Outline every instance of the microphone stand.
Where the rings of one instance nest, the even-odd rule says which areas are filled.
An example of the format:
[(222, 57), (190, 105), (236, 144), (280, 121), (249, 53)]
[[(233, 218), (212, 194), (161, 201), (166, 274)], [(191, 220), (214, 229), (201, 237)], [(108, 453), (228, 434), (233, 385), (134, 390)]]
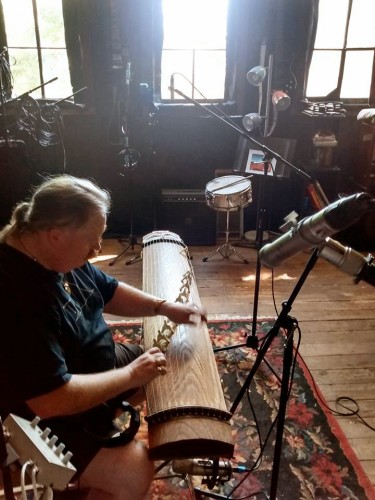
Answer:
[[(318, 248), (314, 250), (306, 267), (295, 287), (288, 301), (284, 303), (280, 313), (262, 345), (258, 348), (258, 339), (256, 333), (257, 318), (260, 284), (261, 263), (259, 253), (263, 241), (265, 206), (264, 188), (262, 182), (258, 200), (257, 230), (259, 235), (259, 245), (257, 249), (256, 277), (254, 295), (252, 330), (251, 335), (247, 336), (246, 343), (222, 348), (214, 349), (214, 351), (225, 350), (241, 347), (248, 347), (256, 349), (258, 353), (255, 362), (229, 412), (234, 413), (247, 390), (261, 362), (265, 361), (274, 373), (273, 369), (265, 358), (266, 353), (281, 327), (286, 331), (286, 340), (285, 345), (282, 376), (280, 381), (281, 385), (274, 454), (270, 492), (270, 500), (276, 500), (276, 496), (281, 454), (282, 442), (285, 421), (286, 407), (290, 389), (290, 377), (293, 359), (293, 337), (297, 324), (296, 320), (288, 315), (295, 299), (303, 285), (308, 275), (313, 268), (318, 258)], [(270, 160), (274, 158), (288, 166), (296, 173), (313, 186), (320, 194), (325, 202), (327, 197), (322, 192), (320, 185), (309, 175), (288, 161), (280, 155), (255, 139), (232, 122), (229, 117), (219, 115), (197, 101), (187, 96), (178, 89), (174, 89), (175, 92), (194, 104), (202, 108), (233, 129), (247, 140), (256, 145), (264, 154), (264, 176), (266, 178)], [(220, 496), (215, 496), (211, 498), (220, 498)], [(196, 490), (201, 494), (201, 490)], [(205, 495), (210, 496), (209, 492)]]
[(325, 195), (321, 193), (321, 188), (311, 176), (291, 163), (273, 150), (258, 141), (231, 121), (230, 117), (223, 115), (219, 115), (206, 106), (185, 94), (174, 87), (173, 91), (190, 102), (205, 110), (212, 115), (234, 130), (243, 137), (258, 147), (264, 154), (264, 174), (261, 179), (258, 201), (257, 214), (257, 250), (256, 273), (253, 308), (252, 333), (247, 336), (246, 343), (214, 349), (216, 351), (233, 349), (241, 347), (257, 348), (258, 344), (256, 333), (258, 307), (260, 286), (261, 260), (260, 262), (259, 251), (263, 243), (263, 239), (266, 210), (265, 186), (263, 186), (263, 180), (267, 181), (267, 175), (270, 161), (274, 158), (288, 166), (301, 177), (316, 188), (324, 199), (326, 199)]
[[(271, 479), (269, 500), (276, 500), (277, 488), (279, 473), (282, 443), (285, 421), (287, 403), (289, 396), (292, 380), (291, 376), (292, 372), (293, 358), (294, 332), (298, 325), (297, 320), (288, 315), (298, 294), (317, 261), (319, 257), (319, 248), (316, 246), (304, 270), (287, 301), (283, 303), (282, 308), (274, 324), (261, 346), (258, 350), (258, 354), (252, 367), (229, 411), (233, 415), (249, 387), (260, 364), (263, 361), (268, 350), (281, 329), (285, 330), (285, 336), (283, 366), (281, 381), (279, 404), (275, 441), (273, 465)], [(199, 493), (212, 498), (230, 498), (232, 497), (216, 495), (212, 497), (210, 493), (198, 489)], [(251, 495), (256, 496), (260, 492)]]

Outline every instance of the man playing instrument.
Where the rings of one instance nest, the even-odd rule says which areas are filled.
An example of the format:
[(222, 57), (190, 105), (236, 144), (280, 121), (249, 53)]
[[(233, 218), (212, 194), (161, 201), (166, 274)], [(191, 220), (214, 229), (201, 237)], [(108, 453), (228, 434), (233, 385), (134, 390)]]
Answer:
[(10, 222), (0, 233), (0, 286), (2, 290), (1, 308), (3, 323), (0, 356), (0, 411), (3, 419), (11, 412), (31, 421), (37, 415), (42, 419), (39, 425), (50, 428), (73, 454), (72, 463), (76, 468), (81, 488), (89, 488), (89, 499), (137, 499), (145, 496), (153, 477), (154, 469), (144, 444), (134, 439), (125, 445), (107, 448), (85, 431), (88, 415), (101, 405), (118, 399), (137, 404), (143, 396), (143, 386), (153, 379), (166, 373), (168, 368), (164, 354), (156, 346), (143, 353), (141, 346), (114, 344), (110, 331), (103, 318), (103, 312), (120, 316), (141, 317), (163, 315), (175, 323), (193, 323), (205, 318), (203, 309), (192, 304), (172, 303), (138, 290), (102, 272), (88, 261), (99, 253), (110, 205), (110, 195), (89, 180), (63, 175), (45, 180), (34, 192), (29, 201), (20, 203), (15, 207)]

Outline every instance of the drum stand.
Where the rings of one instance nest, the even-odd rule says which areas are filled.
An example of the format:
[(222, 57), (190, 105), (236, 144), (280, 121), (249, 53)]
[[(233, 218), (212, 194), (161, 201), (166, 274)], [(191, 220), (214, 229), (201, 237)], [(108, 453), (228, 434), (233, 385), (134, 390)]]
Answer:
[(248, 260), (245, 259), (229, 242), (229, 233), (230, 235), (229, 226), (229, 220), (230, 210), (226, 210), (226, 222), (225, 239), (225, 243), (220, 246), (214, 251), (207, 256), (202, 259), (204, 263), (205, 262), (212, 257), (218, 253), (220, 253), (224, 258), (229, 259), (232, 254), (234, 254), (245, 263), (248, 264)]

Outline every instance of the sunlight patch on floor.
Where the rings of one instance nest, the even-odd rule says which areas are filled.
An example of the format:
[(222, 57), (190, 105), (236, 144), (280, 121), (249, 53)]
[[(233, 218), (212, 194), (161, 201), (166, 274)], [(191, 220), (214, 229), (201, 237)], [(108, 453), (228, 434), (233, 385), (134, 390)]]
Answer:
[(109, 255), (99, 255), (89, 260), (90, 263), (94, 264), (98, 262), (102, 262), (108, 260), (114, 259), (117, 255), (115, 254), (111, 254)]
[[(285, 273), (274, 277), (274, 281), (287, 280), (294, 280), (297, 278), (289, 276), (287, 273)], [(263, 281), (267, 281), (271, 279), (272, 279), (272, 273), (270, 272), (262, 272), (261, 275), (261, 280)], [(256, 279), (256, 275), (254, 274), (249, 274), (251, 275), (244, 276), (240, 279), (245, 282), (255, 281)]]

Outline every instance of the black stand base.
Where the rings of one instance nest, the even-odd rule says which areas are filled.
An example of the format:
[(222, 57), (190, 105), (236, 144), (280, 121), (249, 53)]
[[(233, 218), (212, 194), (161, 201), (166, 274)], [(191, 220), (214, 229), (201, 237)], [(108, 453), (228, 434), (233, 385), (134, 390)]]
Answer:
[[(142, 245), (138, 242), (136, 237), (132, 235), (130, 235), (128, 239), (119, 239), (119, 242), (126, 245), (124, 249), (112, 260), (109, 262), (109, 266), (113, 266), (129, 249), (134, 250), (136, 246), (140, 246), (142, 249)], [(142, 260), (142, 252), (141, 252), (126, 262), (126, 265), (128, 265), (136, 262), (140, 260)]]

